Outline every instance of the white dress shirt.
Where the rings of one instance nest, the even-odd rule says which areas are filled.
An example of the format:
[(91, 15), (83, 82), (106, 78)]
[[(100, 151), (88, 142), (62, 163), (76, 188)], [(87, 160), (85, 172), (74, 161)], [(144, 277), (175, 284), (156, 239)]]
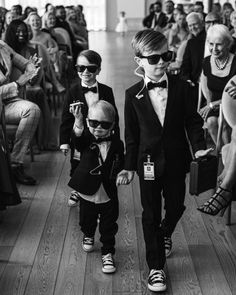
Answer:
[[(93, 91), (89, 91), (84, 94), (85, 96), (86, 102), (88, 106), (88, 109), (95, 101), (96, 103), (99, 99), (99, 95), (97, 90), (97, 93), (91, 92)], [(89, 88), (96, 87), (98, 91), (98, 85), (97, 80), (93, 85), (89, 86), (85, 84), (82, 81), (81, 83), (82, 87), (87, 87)]]
[[(158, 117), (161, 124), (163, 127), (165, 116), (166, 108), (167, 104), (168, 90), (168, 78), (165, 72), (164, 74), (158, 82), (160, 82), (166, 80), (167, 82), (167, 88), (161, 88), (157, 87), (152, 89), (148, 91), (153, 108)], [(158, 81), (153, 81), (147, 77), (145, 77), (145, 84), (147, 85), (148, 82), (152, 82), (155, 83)]]

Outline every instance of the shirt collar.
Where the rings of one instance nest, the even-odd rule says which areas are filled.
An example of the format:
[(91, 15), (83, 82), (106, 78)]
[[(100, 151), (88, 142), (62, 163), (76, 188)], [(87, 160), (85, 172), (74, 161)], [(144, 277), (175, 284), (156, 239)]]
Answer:
[(84, 87), (88, 87), (89, 88), (94, 87), (98, 87), (98, 82), (96, 81), (93, 85), (89, 86), (84, 83), (81, 81), (81, 86)]
[(144, 80), (147, 87), (148, 82), (153, 82), (154, 83), (164, 81), (166, 80), (167, 84), (167, 89), (168, 87), (168, 78), (166, 73), (164, 73), (162, 77), (161, 77), (159, 81), (155, 81), (150, 79), (150, 78), (146, 76), (145, 75)]

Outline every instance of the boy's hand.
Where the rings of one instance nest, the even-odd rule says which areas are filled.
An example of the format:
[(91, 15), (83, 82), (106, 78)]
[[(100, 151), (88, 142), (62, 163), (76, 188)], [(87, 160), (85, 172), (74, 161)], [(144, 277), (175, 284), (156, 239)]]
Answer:
[(203, 150), (199, 150), (195, 153), (195, 157), (196, 159), (200, 157), (202, 157), (208, 155), (211, 151), (215, 150), (212, 148), (208, 148), (210, 149)]
[(119, 185), (126, 185), (130, 183), (133, 179), (134, 175), (134, 171), (122, 170), (117, 176), (116, 183), (117, 187)]

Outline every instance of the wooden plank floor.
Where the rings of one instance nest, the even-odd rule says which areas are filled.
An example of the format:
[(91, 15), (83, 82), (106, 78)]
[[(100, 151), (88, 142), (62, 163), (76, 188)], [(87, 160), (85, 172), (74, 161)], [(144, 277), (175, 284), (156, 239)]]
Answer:
[[(117, 265), (117, 272), (113, 275), (104, 275), (101, 270), (99, 235), (96, 235), (95, 251), (88, 254), (84, 253), (81, 248), (81, 239), (82, 235), (79, 228), (79, 207), (67, 208), (67, 200), (70, 190), (67, 186), (69, 178), (69, 158), (64, 157), (60, 152), (48, 152), (36, 156), (35, 163), (26, 162), (30, 172), (38, 179), (38, 185), (33, 187), (19, 186), (23, 204), (10, 208), (1, 215), (0, 230), (0, 295), (95, 295), (99, 294), (116, 295), (135, 295), (150, 294), (146, 286), (148, 271), (145, 259), (145, 251), (142, 232), (140, 200), (137, 177), (130, 186), (119, 188), (120, 204), (119, 229), (117, 236), (117, 251), (115, 257)], [(173, 236), (173, 254), (167, 259), (166, 270), (168, 277), (168, 290), (164, 294), (185, 295), (193, 294), (212, 295), (227, 295), (236, 294), (236, 209), (233, 207), (233, 225), (229, 227), (225, 225), (225, 218), (204, 216), (197, 211), (196, 207), (207, 199), (212, 192), (208, 192), (197, 198), (191, 196), (186, 192), (186, 204), (187, 208)], [(102, 69), (99, 80), (113, 87), (120, 116), (120, 126), (123, 134), (123, 120), (124, 90), (138, 79), (133, 73), (135, 66), (130, 43), (132, 32), (123, 38), (114, 33), (90, 32), (90, 48), (98, 51), (103, 57)], [(54, 118), (58, 127), (59, 118)]]

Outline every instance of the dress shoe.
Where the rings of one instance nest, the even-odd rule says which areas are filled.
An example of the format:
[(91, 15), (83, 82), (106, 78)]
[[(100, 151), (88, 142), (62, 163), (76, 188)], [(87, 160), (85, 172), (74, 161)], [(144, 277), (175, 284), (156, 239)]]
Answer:
[(34, 185), (36, 184), (36, 180), (32, 177), (26, 174), (25, 174), (23, 165), (19, 165), (15, 166), (12, 166), (12, 172), (16, 182), (26, 185)]

